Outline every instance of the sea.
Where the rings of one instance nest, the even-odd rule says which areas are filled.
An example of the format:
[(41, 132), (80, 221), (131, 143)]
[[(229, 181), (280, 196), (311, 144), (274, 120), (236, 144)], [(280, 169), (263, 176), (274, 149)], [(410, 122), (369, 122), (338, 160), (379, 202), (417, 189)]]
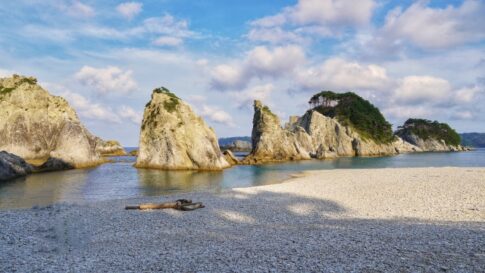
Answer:
[[(300, 172), (310, 170), (393, 168), (431, 167), (485, 167), (485, 148), (467, 152), (415, 153), (384, 157), (363, 157), (341, 158), (329, 160), (310, 160), (294, 162), (276, 163), (260, 165), (243, 165), (216, 172), (182, 171), (170, 171), (139, 169), (133, 167), (136, 158), (131, 156), (112, 157), (112, 162), (94, 168), (63, 171), (35, 174), (0, 184), (0, 208), (27, 208), (35, 206), (45, 206), (60, 202), (75, 203), (80, 203), (137, 197), (175, 195), (190, 192), (205, 192), (218, 193), (226, 189), (264, 185), (280, 183)], [(135, 147), (126, 147), (127, 152), (136, 149)]]

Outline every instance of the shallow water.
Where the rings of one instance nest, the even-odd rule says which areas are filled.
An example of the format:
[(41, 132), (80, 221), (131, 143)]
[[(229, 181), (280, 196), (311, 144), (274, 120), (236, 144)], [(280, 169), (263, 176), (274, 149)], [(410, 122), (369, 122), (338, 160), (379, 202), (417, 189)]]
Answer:
[(332, 160), (313, 160), (253, 166), (238, 166), (219, 172), (173, 171), (143, 170), (132, 167), (136, 157), (114, 157), (115, 162), (102, 165), (96, 168), (36, 174), (0, 185), (0, 208), (16, 208), (31, 207), (35, 205), (46, 205), (58, 202), (84, 202), (146, 196), (157, 196), (175, 193), (197, 191), (203, 191), (218, 192), (223, 189), (238, 187), (244, 187), (279, 183), (290, 177), (291, 174), (307, 170), (315, 170), (345, 168), (389, 168), (454, 166), (461, 167), (485, 167), (485, 149), (478, 149), (471, 152), (447, 153), (427, 153), (405, 154), (390, 157), (368, 158), (343, 158)]

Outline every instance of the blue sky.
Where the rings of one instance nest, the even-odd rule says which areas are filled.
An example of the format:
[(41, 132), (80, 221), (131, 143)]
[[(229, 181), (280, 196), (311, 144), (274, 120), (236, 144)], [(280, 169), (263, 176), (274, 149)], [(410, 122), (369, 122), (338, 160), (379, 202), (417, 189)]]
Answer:
[(77, 111), (81, 119), (93, 133), (106, 139), (117, 139), (127, 146), (137, 146), (143, 108), (155, 87), (165, 86), (187, 101), (214, 128), (219, 136), (250, 135), (252, 124), (252, 101), (259, 98), (284, 120), (290, 115), (302, 114), (307, 108), (307, 99), (320, 90), (353, 91), (377, 105), (391, 123), (397, 126), (410, 117), (434, 119), (447, 122), (460, 132), (485, 131), (485, 0), (449, 1), (306, 0), (290, 1), (222, 1), (157, 0), (143, 1), (38, 0), (21, 0), (0, 2), (0, 77), (15, 73), (37, 77), (42, 86), (54, 94), (64, 96)]

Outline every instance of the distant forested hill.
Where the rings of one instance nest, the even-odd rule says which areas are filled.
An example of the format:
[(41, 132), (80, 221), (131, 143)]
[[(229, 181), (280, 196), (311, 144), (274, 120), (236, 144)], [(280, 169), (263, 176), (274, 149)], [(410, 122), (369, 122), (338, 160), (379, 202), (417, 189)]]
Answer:
[(239, 140), (243, 141), (247, 141), (251, 143), (251, 137), (247, 136), (240, 136), (236, 137), (220, 138), (219, 139), (219, 146), (227, 146), (233, 143), (234, 141)]
[(464, 133), (460, 134), (462, 141), (462, 145), (467, 146), (482, 148), (485, 148), (485, 133)]

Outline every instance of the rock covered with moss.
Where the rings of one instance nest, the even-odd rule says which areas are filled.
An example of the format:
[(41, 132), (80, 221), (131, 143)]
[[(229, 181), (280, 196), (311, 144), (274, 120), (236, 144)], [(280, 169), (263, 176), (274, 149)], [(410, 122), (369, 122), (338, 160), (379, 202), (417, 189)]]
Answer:
[(84, 167), (96, 165), (101, 162), (100, 156), (96, 149), (95, 137), (82, 125), (75, 112), (69, 105), (67, 101), (61, 97), (51, 95), (38, 84), (36, 78), (14, 75), (13, 77), (0, 79), (0, 149), (17, 155), (27, 160), (45, 160), (50, 157), (57, 158), (76, 167)]
[(189, 105), (165, 88), (158, 88), (153, 91), (150, 102), (146, 105), (142, 124), (139, 145), (139, 150), (136, 167), (141, 168), (153, 168), (173, 170), (220, 170), (224, 168), (231, 167), (220, 150), (215, 133), (212, 128), (208, 127), (202, 118), (196, 115)]
[(424, 151), (463, 151), (464, 149), (461, 145), (461, 139), (459, 134), (447, 124), (423, 119), (408, 119), (403, 126), (400, 126), (396, 132), (396, 135), (408, 142), (418, 147)]
[(100, 153), (101, 155), (106, 156), (123, 156), (127, 155), (127, 153), (120, 143), (118, 141), (114, 140), (104, 140), (98, 137), (96, 137), (96, 151)]

